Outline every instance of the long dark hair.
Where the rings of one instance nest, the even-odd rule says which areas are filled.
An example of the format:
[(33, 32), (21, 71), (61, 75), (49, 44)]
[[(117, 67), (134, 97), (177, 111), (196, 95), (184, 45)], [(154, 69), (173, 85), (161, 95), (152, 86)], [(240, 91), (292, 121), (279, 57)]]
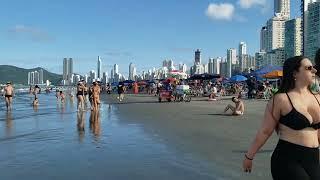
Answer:
[(294, 73), (299, 71), (299, 67), (301, 66), (301, 62), (302, 60), (308, 58), (304, 56), (294, 56), (296, 57), (289, 58), (284, 62), (283, 69), (283, 76), (281, 84), (278, 92), (276, 93), (286, 93), (291, 90), (294, 89), (295, 85), (295, 80)]
[(320, 48), (319, 48), (316, 53), (315, 57), (314, 61), (315, 59), (315, 69), (317, 70), (316, 74), (319, 78), (320, 76)]

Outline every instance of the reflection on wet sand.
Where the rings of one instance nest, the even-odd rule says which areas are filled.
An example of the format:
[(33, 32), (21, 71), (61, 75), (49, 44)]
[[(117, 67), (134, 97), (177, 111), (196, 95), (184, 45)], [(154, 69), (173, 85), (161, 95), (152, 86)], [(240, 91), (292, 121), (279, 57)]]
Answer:
[(12, 131), (11, 132), (13, 124), (12, 122), (13, 120), (11, 111), (7, 111), (6, 114), (6, 135), (9, 136), (10, 136)]
[(99, 111), (91, 111), (90, 118), (90, 129), (92, 133), (93, 133), (95, 137), (99, 137), (101, 132), (100, 125), (100, 115)]
[(79, 141), (82, 142), (84, 138), (85, 132), (85, 127), (84, 129), (85, 123), (85, 114), (87, 114), (83, 111), (79, 112), (77, 114), (77, 128), (79, 137)]

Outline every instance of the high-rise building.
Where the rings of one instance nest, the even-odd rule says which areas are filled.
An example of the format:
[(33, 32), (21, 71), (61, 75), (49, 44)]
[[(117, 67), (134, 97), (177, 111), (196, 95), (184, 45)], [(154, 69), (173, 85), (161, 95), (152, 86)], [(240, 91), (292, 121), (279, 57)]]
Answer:
[(63, 80), (67, 80), (68, 78), (68, 60), (69, 59), (65, 58), (63, 60)]
[(213, 67), (214, 65), (213, 73), (216, 74), (220, 74), (220, 64), (222, 60), (222, 58), (220, 57), (216, 57), (218, 58), (214, 59), (214, 63)]
[(169, 60), (168, 63), (168, 67), (169, 71), (171, 71), (175, 69), (174, 65), (172, 60)]
[(134, 80), (134, 69), (135, 65), (132, 63), (130, 63), (129, 66), (129, 78), (127, 79), (131, 80)]
[(39, 72), (39, 84), (43, 84), (44, 83), (43, 74), (43, 69), (40, 69)]
[(279, 66), (283, 66), (283, 64), (285, 60), (285, 55), (284, 48), (277, 48), (279, 49), (275, 49), (270, 52), (269, 52), (266, 54), (267, 62), (268, 65)]
[(103, 84), (107, 84), (108, 82), (108, 77), (107, 72), (103, 72), (102, 81)]
[(226, 75), (227, 77), (231, 77), (232, 75), (232, 64), (236, 64), (236, 60), (237, 58), (236, 53), (236, 49), (231, 48), (227, 50), (227, 68)]
[(72, 79), (71, 77), (73, 73), (73, 59), (71, 58), (67, 59), (69, 58), (64, 58), (63, 61), (63, 79), (64, 85), (68, 85), (70, 84)]
[[(308, 8), (311, 3), (314, 3), (320, 0), (301, 0), (301, 8), (302, 24), (302, 38), (303, 36), (302, 45), (302, 54), (305, 54), (305, 50), (307, 49), (306, 44), (307, 39), (308, 23), (309, 25), (308, 18)], [(312, 24), (312, 21), (311, 22)]]
[(301, 18), (297, 18), (287, 21), (286, 20), (285, 27), (285, 59), (296, 56), (298, 56), (302, 55), (302, 33), (301, 28), (302, 20)]
[(308, 57), (312, 60), (314, 59), (316, 51), (320, 48), (320, 20), (319, 22), (320, 14), (320, 1), (316, 2), (310, 3), (308, 5), (308, 10), (306, 14), (307, 16), (306, 21), (307, 21), (305, 29), (304, 49), (304, 55)]
[(132, 72), (133, 70), (132, 75), (133, 79), (132, 80), (136, 81), (137, 79), (137, 71), (136, 67), (133, 67), (133, 68)]
[(195, 65), (201, 64), (201, 52), (198, 48), (195, 52)]
[(274, 0), (274, 13), (275, 15), (279, 15), (285, 17), (287, 20), (290, 19), (290, 0)]
[(70, 78), (73, 73), (73, 59), (71, 58), (69, 58), (68, 65), (68, 73), (69, 79), (68, 80), (72, 79)]
[(162, 67), (168, 67), (168, 61), (166, 60), (164, 60), (162, 64)]
[(268, 27), (264, 26), (261, 28), (260, 35), (260, 51), (265, 51), (267, 50), (268, 42), (268, 33), (267, 28)]
[(110, 81), (111, 83), (114, 82), (115, 74), (114, 73), (114, 69), (111, 69), (110, 76)]
[(119, 74), (119, 68), (118, 64), (114, 64), (114, 70), (113, 68), (114, 72), (114, 75)]
[(275, 49), (282, 48), (284, 47), (285, 35), (285, 22), (286, 20), (281, 16), (275, 16), (268, 20), (267, 24), (268, 38), (267, 47), (266, 51), (269, 52)]
[(263, 51), (261, 52), (257, 52), (255, 55), (256, 64), (256, 68), (259, 69), (267, 65), (266, 54), (267, 53)]
[(101, 56), (98, 56), (97, 65), (97, 78), (99, 78), (100, 80), (101, 76), (102, 70), (101, 72), (102, 67), (102, 63), (100, 57)]
[(213, 74), (214, 72), (214, 61), (213, 63), (214, 59), (213, 58), (209, 58), (208, 67), (208, 72), (209, 74)]
[(185, 64), (182, 65), (182, 70), (181, 71), (185, 73), (187, 73), (187, 65)]
[(221, 61), (220, 66), (220, 75), (225, 77), (229, 77), (228, 72), (228, 63), (224, 61)]
[(247, 59), (245, 55), (247, 55), (247, 47), (245, 42), (240, 42), (239, 45), (239, 64), (240, 70), (241, 72), (245, 70), (243, 69), (246, 69), (247, 61)]

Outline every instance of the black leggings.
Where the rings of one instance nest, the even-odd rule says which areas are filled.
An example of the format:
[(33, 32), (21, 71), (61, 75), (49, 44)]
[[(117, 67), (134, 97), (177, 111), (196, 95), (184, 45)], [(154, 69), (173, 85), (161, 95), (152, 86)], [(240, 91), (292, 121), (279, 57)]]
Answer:
[(271, 160), (271, 170), (272, 176), (274, 180), (320, 180), (320, 176), (319, 153), (319, 148), (311, 148), (291, 143), (280, 139), (272, 155)]

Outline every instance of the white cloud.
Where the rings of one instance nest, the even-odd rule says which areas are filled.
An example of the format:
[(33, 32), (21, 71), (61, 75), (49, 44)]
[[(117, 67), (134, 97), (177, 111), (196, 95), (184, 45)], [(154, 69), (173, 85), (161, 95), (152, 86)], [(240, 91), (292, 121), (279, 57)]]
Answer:
[(235, 9), (233, 5), (228, 3), (222, 3), (220, 4), (210, 3), (205, 13), (210, 18), (216, 20), (232, 20), (232, 17), (233, 19)]
[(53, 39), (47, 32), (43, 31), (40, 29), (34, 27), (22, 25), (16, 25), (16, 26), (10, 29), (9, 30), (10, 33), (15, 36), (19, 36), (21, 35), (31, 39), (32, 40), (38, 42), (48, 42), (53, 40)]
[(252, 7), (256, 5), (263, 6), (263, 7), (266, 6), (267, 3), (266, 2), (268, 1), (264, 0), (239, 0), (238, 2), (242, 8), (243, 8), (247, 9)]

